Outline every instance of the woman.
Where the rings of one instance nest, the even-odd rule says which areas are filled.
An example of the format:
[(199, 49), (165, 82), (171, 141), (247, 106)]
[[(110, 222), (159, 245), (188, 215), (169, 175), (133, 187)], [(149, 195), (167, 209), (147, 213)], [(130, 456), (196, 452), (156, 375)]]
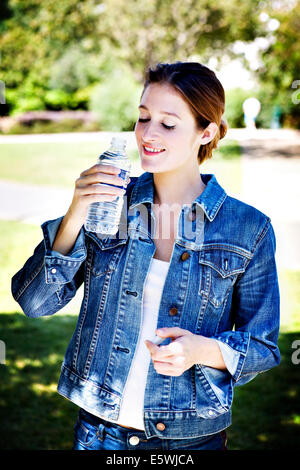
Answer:
[[(227, 131), (222, 116), (224, 112), (224, 89), (213, 72), (200, 63), (161, 64), (148, 72), (139, 107), (140, 115), (134, 130), (144, 173), (131, 181), (127, 189), (128, 214), (127, 233), (123, 236), (100, 238), (82, 228), (90, 202), (112, 200), (121, 194), (118, 170), (110, 166), (96, 165), (83, 172), (76, 182), (73, 200), (65, 217), (43, 224), (44, 239), (24, 266), (13, 278), (12, 287), (13, 295), (28, 316), (34, 317), (53, 314), (69, 302), (83, 281), (85, 286), (84, 297), (77, 325), (65, 356), (57, 391), (81, 407), (75, 429), (74, 449), (124, 449), (225, 449), (225, 428), (231, 424), (231, 407), (234, 387), (248, 382), (258, 374), (277, 365), (281, 359), (277, 345), (279, 323), (279, 295), (275, 261), (275, 237), (269, 217), (252, 207), (227, 195), (212, 174), (199, 174), (199, 164), (209, 157)], [(158, 346), (157, 337), (164, 342)]]

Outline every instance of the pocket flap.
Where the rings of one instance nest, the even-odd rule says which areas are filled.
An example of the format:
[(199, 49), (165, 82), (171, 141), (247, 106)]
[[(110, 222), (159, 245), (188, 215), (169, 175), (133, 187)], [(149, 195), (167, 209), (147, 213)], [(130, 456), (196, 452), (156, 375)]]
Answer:
[(127, 233), (125, 238), (117, 238), (118, 234), (118, 233), (114, 236), (110, 237), (106, 236), (99, 236), (95, 233), (90, 232), (86, 232), (86, 235), (92, 239), (100, 248), (102, 250), (106, 250), (118, 247), (120, 245), (125, 245), (127, 241), (128, 237)]
[(222, 247), (208, 248), (203, 247), (199, 253), (199, 263), (209, 266), (216, 271), (224, 278), (237, 274), (244, 272), (248, 261), (249, 257), (231, 249), (226, 248)]

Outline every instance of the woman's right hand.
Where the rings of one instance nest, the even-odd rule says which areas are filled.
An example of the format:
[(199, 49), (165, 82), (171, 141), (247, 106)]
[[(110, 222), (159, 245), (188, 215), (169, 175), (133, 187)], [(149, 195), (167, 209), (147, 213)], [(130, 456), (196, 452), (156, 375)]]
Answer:
[[(52, 249), (66, 256), (71, 250), (86, 218), (88, 206), (93, 202), (113, 201), (117, 197), (125, 194), (126, 190), (115, 186), (126, 186), (129, 182), (130, 178), (125, 182), (118, 175), (121, 170), (110, 165), (97, 164), (82, 172), (75, 183), (75, 188), (71, 204), (61, 223), (53, 244)], [(114, 185), (114, 186), (107, 186), (107, 184)]]
[[(75, 188), (72, 201), (68, 211), (69, 215), (79, 221), (83, 224), (86, 218), (88, 206), (92, 203), (97, 202), (109, 202), (114, 200), (119, 196), (123, 196), (127, 190), (115, 186), (125, 186), (130, 180), (126, 182), (118, 176), (120, 169), (113, 166), (99, 163), (82, 172), (79, 177), (75, 182)], [(115, 185), (113, 186), (106, 186), (108, 185)]]

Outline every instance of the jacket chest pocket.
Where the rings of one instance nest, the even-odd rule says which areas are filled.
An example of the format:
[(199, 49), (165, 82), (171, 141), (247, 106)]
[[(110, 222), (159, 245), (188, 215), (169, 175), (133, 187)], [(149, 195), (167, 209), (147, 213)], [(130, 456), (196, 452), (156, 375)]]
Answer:
[(208, 299), (211, 304), (216, 308), (221, 307), (229, 292), (236, 280), (237, 276), (245, 271), (246, 264), (249, 258), (232, 250), (221, 248), (204, 248), (199, 254), (200, 275), (199, 294)]
[(87, 264), (90, 271), (93, 276), (98, 277), (113, 273), (116, 269), (119, 263), (120, 258), (124, 247), (126, 243), (127, 239), (123, 239), (119, 240), (115, 239), (95, 240), (97, 236), (91, 236), (97, 243), (91, 243), (89, 247), (88, 254)]

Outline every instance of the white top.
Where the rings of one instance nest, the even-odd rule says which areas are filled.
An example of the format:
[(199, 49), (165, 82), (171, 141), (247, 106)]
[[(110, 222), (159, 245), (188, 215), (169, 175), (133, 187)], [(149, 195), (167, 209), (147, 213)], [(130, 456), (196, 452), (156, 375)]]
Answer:
[(149, 351), (144, 343), (146, 339), (153, 341), (155, 337), (155, 330), (157, 326), (157, 322), (160, 303), (162, 293), (169, 266), (169, 262), (159, 260), (152, 258), (144, 288), (142, 322), (140, 333), (135, 353), (125, 387), (119, 417), (116, 423), (121, 425), (138, 429), (144, 430), (143, 412), (144, 396), (149, 364), (151, 360)]

